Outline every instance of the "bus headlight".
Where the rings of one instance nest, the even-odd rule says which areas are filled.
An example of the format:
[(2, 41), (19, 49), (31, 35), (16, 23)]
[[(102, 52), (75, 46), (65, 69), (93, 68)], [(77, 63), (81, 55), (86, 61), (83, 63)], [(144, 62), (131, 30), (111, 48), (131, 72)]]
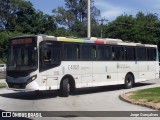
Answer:
[(35, 75), (33, 76), (27, 80), (28, 82), (28, 84), (35, 80), (37, 77), (37, 75)]
[(35, 76), (31, 77), (32, 81), (36, 79), (37, 77), (37, 75), (33, 75)]

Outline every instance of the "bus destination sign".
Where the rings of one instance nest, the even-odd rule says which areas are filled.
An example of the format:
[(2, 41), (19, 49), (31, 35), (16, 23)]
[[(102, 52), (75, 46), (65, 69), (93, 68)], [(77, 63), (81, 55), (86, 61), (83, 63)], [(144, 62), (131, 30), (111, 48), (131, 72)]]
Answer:
[(31, 44), (33, 42), (32, 39), (33, 38), (19, 38), (17, 39), (13, 39), (11, 42), (12, 45), (21, 44)]

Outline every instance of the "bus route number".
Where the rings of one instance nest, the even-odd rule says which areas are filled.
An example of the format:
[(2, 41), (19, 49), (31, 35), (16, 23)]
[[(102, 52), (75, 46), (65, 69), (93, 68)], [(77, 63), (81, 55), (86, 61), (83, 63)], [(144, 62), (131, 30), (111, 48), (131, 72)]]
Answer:
[(79, 69), (79, 65), (68, 65), (68, 70), (78, 70)]

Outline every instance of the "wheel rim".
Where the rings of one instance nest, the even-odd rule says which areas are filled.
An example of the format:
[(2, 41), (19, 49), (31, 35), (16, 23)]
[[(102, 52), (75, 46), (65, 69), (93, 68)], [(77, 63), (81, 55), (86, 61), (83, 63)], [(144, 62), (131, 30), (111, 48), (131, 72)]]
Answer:
[(68, 92), (70, 92), (70, 84), (67, 85)]
[(129, 87), (132, 83), (132, 80), (129, 78), (128, 77), (126, 81), (128, 85)]

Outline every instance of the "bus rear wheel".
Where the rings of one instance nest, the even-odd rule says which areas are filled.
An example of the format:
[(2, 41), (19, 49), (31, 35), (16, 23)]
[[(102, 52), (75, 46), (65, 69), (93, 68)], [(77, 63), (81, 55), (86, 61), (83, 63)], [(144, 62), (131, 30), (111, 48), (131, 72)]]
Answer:
[(66, 77), (62, 82), (60, 90), (61, 91), (61, 95), (64, 97), (68, 97), (70, 93), (70, 86), (71, 88), (69, 81), (68, 77), (67, 79)]
[(132, 74), (127, 74), (125, 78), (125, 88), (128, 89), (132, 88), (134, 83), (134, 79)]

